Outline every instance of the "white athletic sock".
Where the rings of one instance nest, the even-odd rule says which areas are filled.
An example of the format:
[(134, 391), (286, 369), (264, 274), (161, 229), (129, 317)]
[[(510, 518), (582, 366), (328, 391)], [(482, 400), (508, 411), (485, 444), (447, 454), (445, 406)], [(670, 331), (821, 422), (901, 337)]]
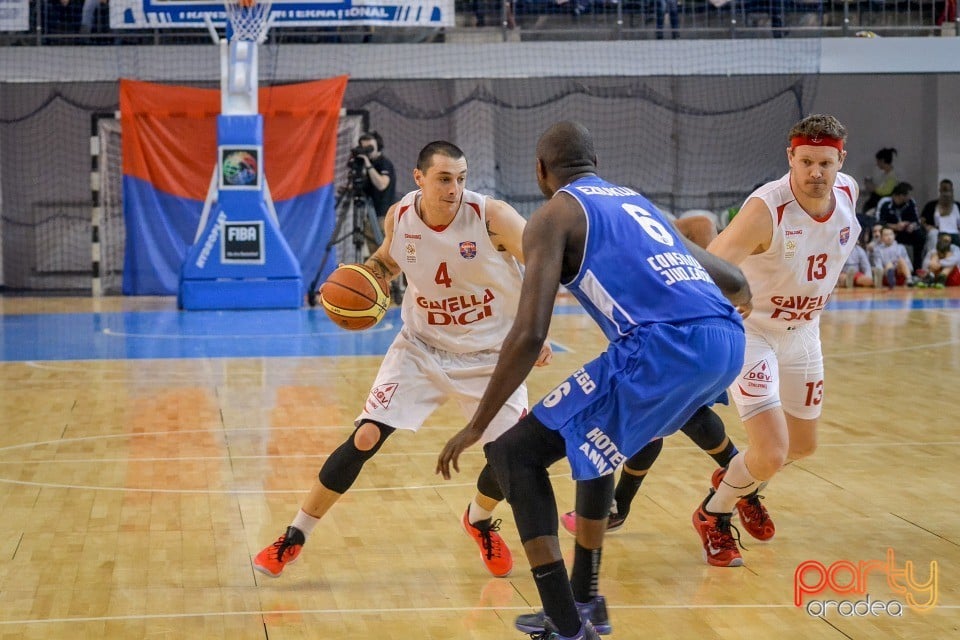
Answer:
[(472, 524), (491, 518), (493, 512), (482, 508), (477, 503), (475, 499), (470, 503), (468, 517), (468, 521)]
[(719, 487), (705, 506), (706, 510), (713, 513), (731, 513), (740, 498), (748, 495), (757, 489), (760, 485), (760, 481), (751, 475), (745, 464), (745, 451), (741, 451), (730, 461), (725, 475)]
[(301, 531), (306, 539), (308, 538), (315, 526), (320, 522), (320, 518), (313, 517), (305, 512), (301, 508), (298, 512), (291, 525)]

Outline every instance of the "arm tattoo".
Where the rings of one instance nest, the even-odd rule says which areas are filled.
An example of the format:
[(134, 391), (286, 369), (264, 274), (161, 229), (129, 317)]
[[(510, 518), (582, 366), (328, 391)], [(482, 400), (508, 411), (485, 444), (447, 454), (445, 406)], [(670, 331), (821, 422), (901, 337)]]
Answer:
[(491, 226), (488, 219), (485, 223), (487, 232), (489, 237), (494, 245), (497, 251), (501, 252), (506, 251), (506, 247), (502, 244), (497, 243), (494, 239), (497, 235), (496, 233), (492, 231)]
[(378, 258), (372, 256), (367, 260), (367, 265), (374, 273), (378, 277), (388, 281), (392, 278), (393, 274), (384, 262)]

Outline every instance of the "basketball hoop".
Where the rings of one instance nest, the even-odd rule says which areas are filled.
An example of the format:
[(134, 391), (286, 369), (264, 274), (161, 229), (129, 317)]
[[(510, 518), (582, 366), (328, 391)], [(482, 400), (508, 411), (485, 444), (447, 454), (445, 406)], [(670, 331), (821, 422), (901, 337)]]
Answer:
[(224, 0), (224, 5), (229, 24), (229, 30), (232, 34), (229, 39), (260, 43), (264, 43), (268, 31), (272, 23), (268, 18), (271, 10), (272, 0)]

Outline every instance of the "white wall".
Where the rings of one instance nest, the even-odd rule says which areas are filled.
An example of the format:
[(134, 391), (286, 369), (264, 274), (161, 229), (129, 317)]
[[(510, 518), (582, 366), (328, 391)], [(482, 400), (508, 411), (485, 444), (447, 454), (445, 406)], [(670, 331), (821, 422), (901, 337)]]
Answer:
[(848, 126), (848, 157), (844, 170), (861, 181), (875, 170), (874, 154), (881, 148), (892, 147), (898, 150), (894, 165), (899, 177), (914, 186), (914, 198), (920, 204), (936, 197), (939, 179), (950, 178), (960, 186), (960, 124), (957, 106), (960, 102), (960, 76), (955, 74), (861, 75), (821, 75), (812, 111), (833, 114)]
[(960, 192), (960, 75), (941, 75), (938, 79), (938, 100), (936, 121), (939, 125), (937, 132), (937, 154), (940, 171), (940, 178), (948, 178), (954, 181), (955, 193)]

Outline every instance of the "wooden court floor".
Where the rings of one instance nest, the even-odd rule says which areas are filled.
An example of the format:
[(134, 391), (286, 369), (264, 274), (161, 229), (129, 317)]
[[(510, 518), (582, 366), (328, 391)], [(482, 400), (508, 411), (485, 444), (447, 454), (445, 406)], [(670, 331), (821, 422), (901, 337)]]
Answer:
[[(439, 413), (416, 435), (400, 432), (367, 467), (355, 486), (318, 526), (300, 559), (276, 580), (252, 571), (250, 557), (285, 529), (328, 452), (343, 440), (375, 374), (380, 356), (207, 358), (40, 361), (0, 362), (0, 638), (454, 639), (524, 638), (511, 623), (540, 605), (508, 508), (501, 508), (503, 534), (517, 555), (510, 578), (490, 579), (459, 523), (483, 459), (478, 449), (466, 455), (463, 474), (447, 483), (432, 473), (440, 446), (465, 422), (453, 406)], [(614, 638), (793, 639), (960, 638), (960, 303), (951, 292), (838, 293), (822, 324), (827, 367), (827, 397), (816, 456), (787, 468), (765, 492), (778, 534), (769, 544), (746, 540), (744, 568), (721, 569), (705, 566), (689, 517), (706, 490), (713, 462), (681, 434), (669, 438), (623, 529), (607, 538), (600, 591), (608, 597)], [(557, 314), (551, 339), (568, 349), (528, 380), (533, 400), (603, 348), (600, 336), (584, 314)], [(0, 299), (3, 315), (174, 308), (172, 299)], [(552, 471), (562, 509), (573, 506), (568, 469), (561, 462)], [(807, 600), (826, 604), (795, 607), (795, 572), (806, 562)], [(732, 439), (742, 445), (745, 435), (733, 411), (720, 407)], [(861, 585), (853, 579), (863, 566), (871, 567)], [(561, 532), (561, 543), (571, 552), (572, 538)], [(831, 578), (816, 593), (818, 576)]]

